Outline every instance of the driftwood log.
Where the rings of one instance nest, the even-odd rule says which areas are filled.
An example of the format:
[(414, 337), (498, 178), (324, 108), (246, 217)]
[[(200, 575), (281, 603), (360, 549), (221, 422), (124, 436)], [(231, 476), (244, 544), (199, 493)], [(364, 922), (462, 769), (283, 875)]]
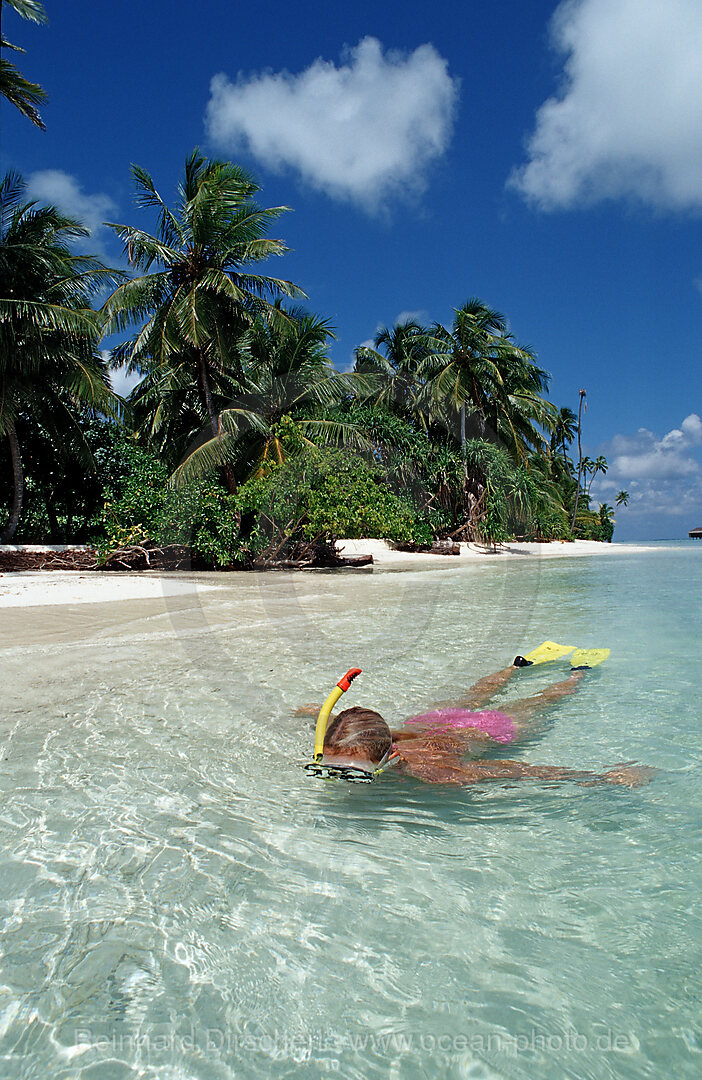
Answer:
[(416, 553), (424, 553), (438, 555), (460, 555), (460, 544), (450, 539), (435, 540), (431, 545), (427, 544), (423, 545), (410, 542), (394, 542), (392, 546), (394, 550)]
[(335, 542), (318, 538), (308, 543), (299, 545), (285, 558), (269, 557), (265, 554), (251, 560), (250, 568), (258, 570), (273, 569), (291, 569), (350, 568), (369, 566), (373, 564), (372, 554), (357, 556), (344, 556), (336, 550)]
[(373, 565), (373, 555), (345, 557), (337, 553), (333, 543), (314, 541), (293, 552), (289, 558), (251, 558), (222, 567), (216, 568), (193, 553), (189, 547), (178, 545), (155, 546), (151, 545), (128, 547), (111, 552), (105, 561), (100, 561), (95, 549), (83, 547), (54, 549), (35, 547), (0, 548), (0, 572), (52, 570), (95, 571), (130, 571), (209, 570), (213, 569), (236, 570), (301, 569), (359, 567)]
[(76, 548), (69, 548), (57, 550), (22, 548), (11, 549), (8, 545), (0, 549), (0, 572), (26, 571), (33, 570), (92, 570), (97, 569), (97, 558), (94, 549)]

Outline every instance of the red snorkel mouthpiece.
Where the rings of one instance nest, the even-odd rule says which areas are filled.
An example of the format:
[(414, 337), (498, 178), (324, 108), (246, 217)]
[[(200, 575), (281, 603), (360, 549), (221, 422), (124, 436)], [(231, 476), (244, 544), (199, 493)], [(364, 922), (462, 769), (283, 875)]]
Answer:
[(353, 680), (362, 673), (362, 669), (356, 668), (350, 668), (347, 672), (338, 682), (336, 685), (344, 692), (348, 691)]

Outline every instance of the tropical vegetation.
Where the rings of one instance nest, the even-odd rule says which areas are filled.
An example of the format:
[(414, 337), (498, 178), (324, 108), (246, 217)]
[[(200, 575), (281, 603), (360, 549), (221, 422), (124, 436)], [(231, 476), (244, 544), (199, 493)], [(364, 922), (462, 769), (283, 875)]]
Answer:
[[(1, 538), (5, 543), (13, 538), (20, 521), (25, 488), (23, 442), (34, 459), (48, 456), (54, 466), (89, 472), (94, 468), (84, 429), (85, 419), (99, 415), (117, 419), (121, 404), (111, 390), (106, 363), (100, 350), (101, 318), (90, 304), (104, 284), (116, 276), (93, 257), (76, 254), (71, 244), (90, 235), (80, 223), (52, 208), (25, 201), (22, 178), (9, 172), (0, 183), (0, 436), (4, 436), (9, 460), (9, 499)], [(31, 471), (30, 482), (34, 485), (46, 485), (46, 475), (40, 467)], [(47, 491), (46, 510), (48, 522), (56, 521), (56, 507)]]
[[(130, 270), (120, 275), (75, 249), (89, 237), (79, 222), (25, 200), (21, 178), (8, 173), (0, 187), (0, 527), (7, 539), (95, 543), (106, 558), (114, 550), (183, 545), (201, 566), (271, 565), (342, 537), (374, 536), (417, 546), (448, 538), (494, 545), (510, 539), (612, 539), (613, 508), (591, 508), (591, 485), (608, 470), (605, 458), (589, 459), (582, 454), (583, 389), (577, 413), (548, 399), (549, 376), (530, 347), (517, 342), (502, 314), (474, 296), (457, 305), (450, 325), (409, 321), (379, 330), (372, 344), (357, 347), (353, 371), (337, 372), (329, 356), (334, 331), (326, 319), (307, 308), (301, 287), (264, 271), (288, 248), (270, 233), (287, 208), (261, 206), (257, 181), (235, 164), (208, 159), (196, 149), (187, 159), (173, 206), (143, 167), (133, 167), (140, 220), (135, 224), (111, 224)], [(124, 402), (111, 390), (109, 368), (130, 371), (141, 380)], [(625, 505), (629, 494), (620, 491), (616, 505)]]

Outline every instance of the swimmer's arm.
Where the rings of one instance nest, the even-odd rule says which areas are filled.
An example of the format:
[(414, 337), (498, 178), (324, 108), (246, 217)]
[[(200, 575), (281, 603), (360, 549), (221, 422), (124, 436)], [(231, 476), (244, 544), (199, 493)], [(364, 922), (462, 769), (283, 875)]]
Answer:
[(654, 771), (642, 766), (620, 766), (601, 774), (552, 766), (536, 766), (516, 761), (481, 761), (466, 763), (450, 759), (445, 762), (404, 761), (407, 771), (425, 782), (457, 785), (461, 786), (499, 780), (533, 780), (570, 781), (586, 786), (601, 784), (613, 784), (631, 787), (636, 787), (649, 782)]

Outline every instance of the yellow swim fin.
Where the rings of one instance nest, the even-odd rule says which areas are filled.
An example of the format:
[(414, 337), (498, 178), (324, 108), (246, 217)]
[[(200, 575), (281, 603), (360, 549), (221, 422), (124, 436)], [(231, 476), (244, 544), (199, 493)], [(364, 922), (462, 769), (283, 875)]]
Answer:
[(597, 666), (607, 659), (610, 655), (611, 649), (593, 649), (587, 650), (581, 649), (577, 649), (572, 653), (571, 660), (571, 669), (592, 668)]
[(574, 646), (561, 645), (551, 641), (546, 641), (524, 656), (519, 656), (515, 658), (514, 665), (518, 667), (536, 665), (556, 660), (573, 652), (575, 648)]

